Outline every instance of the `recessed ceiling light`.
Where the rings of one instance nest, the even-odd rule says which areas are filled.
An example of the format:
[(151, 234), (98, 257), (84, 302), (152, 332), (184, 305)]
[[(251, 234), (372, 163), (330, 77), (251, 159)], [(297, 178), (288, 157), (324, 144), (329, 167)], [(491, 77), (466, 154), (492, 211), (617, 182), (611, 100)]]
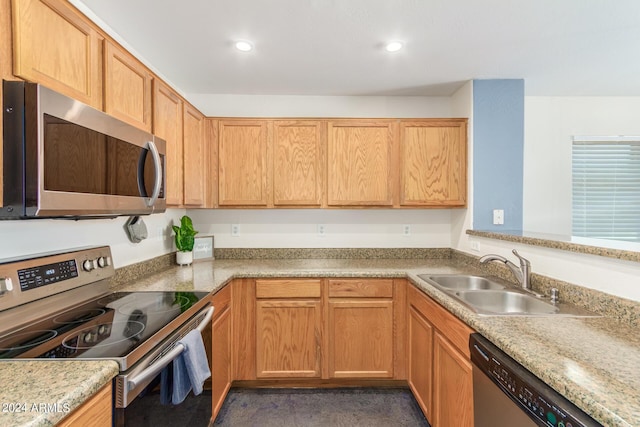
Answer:
[(396, 52), (402, 49), (403, 45), (404, 44), (400, 41), (391, 41), (385, 45), (385, 50), (389, 52)]
[(237, 41), (235, 44), (236, 49), (237, 49), (243, 52), (248, 52), (252, 50), (253, 49), (253, 45), (250, 42), (246, 41)]

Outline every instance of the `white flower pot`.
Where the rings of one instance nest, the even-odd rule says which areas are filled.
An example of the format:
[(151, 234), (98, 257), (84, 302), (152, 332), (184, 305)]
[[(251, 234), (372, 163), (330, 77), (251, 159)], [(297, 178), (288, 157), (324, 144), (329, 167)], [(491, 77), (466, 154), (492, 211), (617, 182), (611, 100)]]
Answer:
[(192, 251), (186, 252), (181, 251), (177, 251), (176, 254), (176, 261), (178, 265), (188, 265), (192, 264), (193, 260), (193, 253)]

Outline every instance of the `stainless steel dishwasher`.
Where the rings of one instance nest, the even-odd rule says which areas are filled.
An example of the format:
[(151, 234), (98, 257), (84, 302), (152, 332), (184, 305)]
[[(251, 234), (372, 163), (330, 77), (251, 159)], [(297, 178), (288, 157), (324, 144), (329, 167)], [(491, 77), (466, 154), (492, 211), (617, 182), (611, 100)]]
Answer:
[(526, 426), (583, 427), (602, 426), (600, 424), (539, 379), (479, 334), (472, 334), (469, 343), (473, 368), (474, 419), (475, 427)]

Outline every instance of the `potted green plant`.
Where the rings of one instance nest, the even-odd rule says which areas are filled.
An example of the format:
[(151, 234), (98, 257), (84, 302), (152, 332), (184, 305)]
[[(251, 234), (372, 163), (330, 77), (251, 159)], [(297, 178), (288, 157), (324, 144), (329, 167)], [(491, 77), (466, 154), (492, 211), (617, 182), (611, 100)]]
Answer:
[(194, 238), (198, 232), (194, 230), (192, 221), (189, 216), (186, 215), (181, 218), (179, 227), (175, 225), (172, 226), (173, 230), (175, 233), (175, 242), (177, 251), (176, 254), (176, 260), (178, 265), (190, 265), (193, 261), (193, 250), (195, 241)]

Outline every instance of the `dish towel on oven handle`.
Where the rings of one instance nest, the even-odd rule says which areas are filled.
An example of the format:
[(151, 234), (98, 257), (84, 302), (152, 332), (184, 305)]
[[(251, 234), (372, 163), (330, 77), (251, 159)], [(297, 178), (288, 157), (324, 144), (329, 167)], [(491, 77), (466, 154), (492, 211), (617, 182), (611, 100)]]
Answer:
[(201, 394), (203, 390), (203, 384), (205, 380), (211, 376), (209, 365), (201, 333), (197, 330), (193, 330), (179, 341), (185, 348), (183, 352), (173, 361), (173, 374), (172, 403), (176, 405), (182, 402), (187, 396), (192, 389), (195, 395)]

